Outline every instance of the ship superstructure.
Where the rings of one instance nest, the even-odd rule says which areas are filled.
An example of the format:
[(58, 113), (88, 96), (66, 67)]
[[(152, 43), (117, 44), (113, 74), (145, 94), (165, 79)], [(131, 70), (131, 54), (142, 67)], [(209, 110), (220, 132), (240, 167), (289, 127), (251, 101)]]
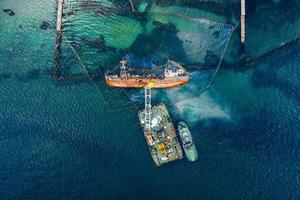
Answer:
[(105, 74), (105, 79), (107, 84), (112, 87), (133, 88), (142, 88), (146, 87), (150, 83), (154, 83), (153, 88), (170, 88), (179, 86), (183, 85), (189, 81), (189, 75), (185, 69), (179, 64), (173, 61), (169, 60), (165, 65), (159, 66), (154, 67), (150, 69), (146, 69), (134, 68), (127, 67), (127, 60), (121, 60), (119, 69), (109, 72)]
[[(151, 120), (147, 122), (147, 111), (145, 116), (145, 109), (141, 110), (138, 114), (141, 125), (144, 131), (144, 136), (146, 140), (151, 156), (157, 167), (163, 164), (179, 159), (183, 159), (183, 151), (180, 144), (173, 124), (165, 104), (161, 103), (156, 105), (151, 108)], [(149, 126), (150, 124), (150, 130)]]

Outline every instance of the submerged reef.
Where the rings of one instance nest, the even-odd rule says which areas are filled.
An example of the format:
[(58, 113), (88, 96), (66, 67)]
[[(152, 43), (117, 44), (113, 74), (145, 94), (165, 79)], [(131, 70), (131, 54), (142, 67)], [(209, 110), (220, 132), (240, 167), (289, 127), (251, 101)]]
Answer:
[[(140, 57), (146, 57), (158, 53), (158, 51), (163, 51), (162, 47), (166, 42), (166, 37), (172, 37), (172, 34), (176, 33), (178, 31), (174, 25), (170, 23), (168, 24), (164, 24), (157, 22), (153, 22), (154, 27), (152, 31), (148, 34), (149, 33), (142, 33), (138, 35), (132, 46), (127, 50), (135, 54)], [(177, 44), (180, 45), (180, 42), (177, 37), (178, 42), (177, 40), (176, 42), (176, 37), (174, 37), (172, 42)], [(169, 52), (162, 52), (167, 54)]]
[(10, 9), (3, 9), (3, 12), (7, 13), (9, 16), (14, 16), (15, 14), (15, 12)]
[(48, 21), (43, 21), (41, 25), (40, 24), (40, 29), (46, 30), (51, 27), (50, 23), (46, 22)]

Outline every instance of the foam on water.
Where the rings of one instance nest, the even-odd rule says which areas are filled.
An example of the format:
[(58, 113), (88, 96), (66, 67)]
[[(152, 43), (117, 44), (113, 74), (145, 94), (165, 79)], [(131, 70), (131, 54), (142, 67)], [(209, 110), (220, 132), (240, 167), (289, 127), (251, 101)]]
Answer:
[(226, 23), (226, 19), (222, 16), (217, 15), (212, 13), (197, 9), (193, 8), (184, 7), (172, 6), (161, 7), (156, 5), (157, 4), (152, 4), (152, 5), (148, 12), (154, 15), (155, 19), (165, 20), (169, 20), (164, 17), (165, 16), (169, 16), (173, 15), (178, 16), (186, 16), (190, 17), (207, 19), (213, 21), (220, 23)]
[(226, 102), (213, 90), (203, 90), (203, 83), (205, 86), (207, 78), (204, 76), (208, 76), (209, 74), (196, 72), (191, 75), (192, 76), (191, 80), (187, 85), (182, 88), (178, 88), (166, 90), (166, 94), (170, 104), (175, 106), (176, 110), (182, 119), (186, 120), (192, 124), (194, 124), (202, 120), (213, 119), (232, 120), (232, 114), (228, 106), (226, 106)]
[(175, 102), (175, 106), (178, 110), (179, 111), (182, 118), (187, 120), (188, 122), (195, 123), (201, 120), (210, 119), (220, 119), (229, 120), (231, 119), (231, 115), (228, 108), (221, 106), (217, 100), (209, 95), (210, 94), (206, 92), (198, 96), (193, 96), (189, 95), (179, 94), (178, 93), (174, 94), (170, 92), (167, 92), (168, 96), (168, 98), (172, 99), (173, 102)]

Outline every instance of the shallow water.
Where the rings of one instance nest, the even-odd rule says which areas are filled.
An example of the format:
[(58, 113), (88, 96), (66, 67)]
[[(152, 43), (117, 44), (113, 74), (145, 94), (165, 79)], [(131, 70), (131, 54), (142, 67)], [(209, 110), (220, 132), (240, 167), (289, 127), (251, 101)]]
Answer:
[[(195, 164), (184, 160), (171, 163), (160, 168), (154, 167), (140, 129), (135, 106), (126, 94), (140, 107), (143, 102), (143, 91), (108, 89), (100, 79), (97, 83), (102, 92), (100, 94), (88, 80), (65, 82), (55, 82), (51, 75), (55, 60), (54, 52), (56, 37), (55, 29), (56, 1), (34, 0), (29, 2), (16, 0), (2, 0), (0, 4), (1, 9), (11, 9), (16, 15), (0, 12), (0, 96), (0, 199), (180, 199), (297, 199), (299, 195), (300, 107), (299, 87), (300, 43), (295, 42), (273, 52), (260, 59), (251, 67), (242, 66), (239, 61), (239, 48), (236, 41), (238, 32), (229, 37), (229, 24), (236, 24), (236, 5), (219, 0), (220, 6), (212, 10), (211, 6), (183, 4), (158, 2), (151, 7), (143, 5), (140, 9), (143, 13), (133, 15), (130, 11), (130, 4), (126, 1), (100, 1), (95, 5), (78, 10), (79, 15), (66, 15), (62, 48), (61, 70), (66, 76), (82, 72), (82, 66), (68, 45), (73, 45), (80, 54), (83, 63), (90, 70), (96, 70), (100, 62), (105, 70), (114, 67), (122, 56), (127, 56), (134, 63), (155, 63), (164, 57), (171, 42), (181, 45), (168, 55), (181, 62), (190, 70), (192, 78), (190, 83), (182, 88), (167, 90), (153, 91), (153, 102), (166, 101), (174, 120), (185, 119), (190, 125), (199, 153), (199, 160)], [(256, 17), (257, 13), (269, 16), (268, 27), (282, 33), (287, 29), (292, 33), (285, 36), (273, 37), (273, 31), (256, 34), (249, 26), (249, 42), (245, 50), (255, 58), (300, 36), (297, 30), (299, 20), (297, 15), (287, 17), (287, 12), (280, 10), (283, 1), (257, 2), (249, 17), (259, 33), (267, 27), (260, 25), (261, 17)], [(192, 16), (191, 24), (196, 20), (199, 27), (195, 30), (186, 23), (186, 18), (174, 17), (171, 12)], [(199, 48), (184, 42), (185, 36), (195, 43), (204, 38), (208, 43)], [(214, 78), (221, 56), (226, 49), (225, 62)], [(170, 41), (160, 49), (154, 48), (161, 42), (162, 34)], [(108, 112), (127, 106), (134, 108), (126, 111)], [(292, 11), (299, 9), (299, 1), (294, 1)], [(280, 23), (269, 23), (280, 14)], [(215, 56), (202, 54), (208, 48)], [(222, 14), (224, 7), (229, 5), (233, 8)], [(220, 46), (224, 41), (229, 42), (229, 47)], [(207, 22), (215, 24), (213, 32)], [(148, 49), (139, 49), (139, 44), (144, 47), (149, 44)], [(151, 9), (160, 11), (146, 14)], [(163, 24), (152, 24), (154, 19)], [(77, 8), (73, 0), (73, 8)]]

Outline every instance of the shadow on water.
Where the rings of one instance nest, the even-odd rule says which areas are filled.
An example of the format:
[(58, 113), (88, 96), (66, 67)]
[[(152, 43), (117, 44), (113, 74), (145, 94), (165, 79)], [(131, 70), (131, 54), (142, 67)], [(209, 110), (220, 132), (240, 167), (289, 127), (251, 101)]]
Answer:
[(297, 20), (295, 16), (297, 16), (299, 13), (300, 5), (299, 0), (290, 0), (288, 1), (279, 1), (277, 5), (277, 7), (280, 13), (287, 13), (289, 14), (285, 15), (286, 19), (291, 23), (293, 23)]
[(23, 74), (17, 73), (0, 73), (0, 82), (6, 80), (10, 79), (14, 79), (23, 82), (28, 82), (42, 78), (47, 77), (45, 76), (51, 77), (52, 69), (48, 68), (50, 69), (43, 69), (45, 70), (39, 69), (33, 69), (28, 71)]
[(41, 25), (40, 24), (40, 29), (44, 30), (51, 29), (49, 28), (53, 29), (56, 28), (48, 22), (47, 21), (43, 21)]
[(276, 74), (276, 72), (272, 69), (263, 69), (259, 68), (261, 69), (256, 69), (253, 71), (252, 78), (252, 82), (254, 86), (254, 87), (258, 88), (263, 87), (275, 87), (283, 92), (283, 94), (287, 97), (295, 100), (299, 102), (300, 104), (300, 93), (299, 95), (300, 88), (299, 86), (293, 85), (284, 80), (280, 79)]
[(155, 55), (158, 57), (167, 57), (172, 60), (183, 62), (186, 58), (185, 57), (185, 53), (183, 50), (182, 43), (176, 35), (178, 31), (174, 25), (170, 23), (168, 24), (164, 24), (154, 21), (153, 24), (156, 27), (148, 34), (144, 34), (146, 33), (139, 34), (135, 41), (129, 49), (125, 50), (126, 52), (130, 52), (135, 55), (141, 58), (146, 58)]
[[(298, 80), (300, 75), (298, 71), (292, 71), (295, 70), (297, 66), (296, 66), (300, 61), (299, 58), (300, 43), (298, 42), (287, 47), (289, 48), (283, 48), (269, 55), (257, 65), (252, 74), (252, 82), (253, 86), (257, 88), (264, 87), (274, 87), (282, 91), (285, 96), (300, 102), (300, 96), (299, 92), (300, 88), (295, 80)], [(297, 63), (295, 65), (293, 63)]]
[(12, 73), (1, 73), (0, 76), (0, 82), (11, 78), (12, 77)]
[(85, 38), (79, 38), (79, 40), (75, 42), (75, 41), (71, 43), (73, 46), (76, 45), (85, 45), (93, 49), (94, 49), (99, 52), (106, 52), (108, 51), (115, 52), (119, 51), (115, 48), (111, 47), (107, 45), (106, 44), (106, 43), (103, 36), (100, 36), (99, 39), (93, 40), (92, 40)]
[(29, 71), (23, 75), (16, 74), (15, 76), (17, 79), (18, 80), (23, 82), (27, 82), (38, 79), (43, 75), (50, 76), (51, 74), (51, 69), (45, 70), (38, 69), (34, 69)]

